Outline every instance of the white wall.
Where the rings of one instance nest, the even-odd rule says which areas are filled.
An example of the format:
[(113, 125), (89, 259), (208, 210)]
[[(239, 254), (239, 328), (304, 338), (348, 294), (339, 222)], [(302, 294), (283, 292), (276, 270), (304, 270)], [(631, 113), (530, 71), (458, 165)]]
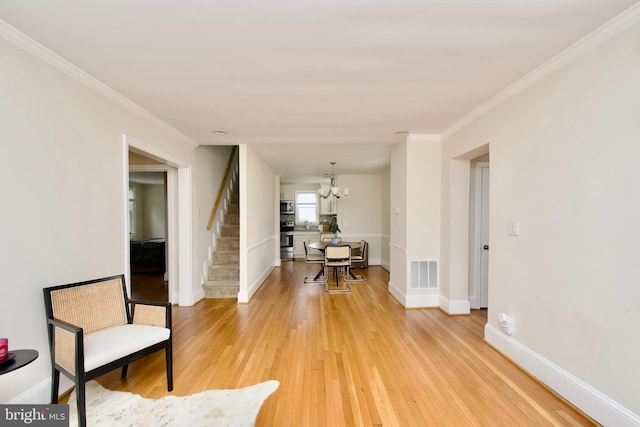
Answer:
[[(487, 339), (601, 423), (608, 425), (637, 425), (640, 421), (640, 365), (637, 360), (640, 353), (639, 285), (640, 223), (637, 219), (640, 203), (634, 183), (638, 182), (637, 165), (640, 158), (640, 24), (636, 24), (483, 116), (445, 139), (443, 192), (451, 192), (443, 213), (448, 262), (467, 256), (466, 248), (461, 254), (450, 232), (461, 222), (453, 200), (469, 194), (464, 194), (463, 173), (455, 173), (455, 163), (469, 158), (472, 151), (489, 142), (491, 159), (489, 302)], [(507, 337), (498, 329), (497, 314), (508, 313), (516, 321), (513, 336)], [(521, 233), (519, 237), (507, 236), (507, 224), (519, 220)], [(468, 291), (463, 282), (463, 289), (449, 289), (451, 294)]]
[(275, 241), (279, 239), (279, 230), (274, 226), (277, 222), (276, 213), (280, 205), (276, 206), (277, 194), (275, 184), (277, 177), (264, 162), (247, 145), (241, 144), (239, 153), (240, 169), (240, 287), (238, 298), (238, 303), (247, 303), (273, 269), (281, 254), (276, 249)]
[(143, 186), (144, 190), (144, 218), (145, 236), (157, 238), (164, 238), (166, 234), (166, 191), (164, 185), (150, 185), (148, 184)]
[(349, 188), (349, 197), (337, 199), (337, 216), (342, 238), (346, 241), (354, 241), (367, 240), (369, 247), (368, 252), (369, 265), (380, 265), (381, 253), (381, 244), (383, 232), (382, 223), (383, 212), (382, 197), (382, 176), (377, 174), (363, 174), (361, 175), (340, 175), (337, 179), (338, 186)]
[(136, 233), (131, 234), (132, 237), (146, 238), (166, 238), (166, 193), (165, 186), (161, 184), (144, 184), (131, 182), (128, 187), (135, 189), (136, 215)]
[(127, 134), (186, 164), (191, 163), (193, 148), (175, 133), (133, 113), (0, 38), (0, 136), (3, 161), (0, 170), (0, 199), (4, 202), (0, 214), (0, 233), (3, 243), (0, 255), (0, 266), (3, 276), (0, 286), (0, 336), (8, 337), (10, 348), (33, 348), (41, 354), (34, 363), (15, 372), (0, 376), (0, 402), (25, 401), (44, 403), (48, 400), (50, 368), (43, 303), (42, 288), (125, 272), (127, 176), (123, 135)]
[(380, 251), (380, 265), (388, 271), (390, 270), (390, 249), (389, 245), (390, 241), (390, 226), (391, 210), (390, 199), (391, 171), (389, 166), (385, 172), (381, 174), (381, 228)]
[(409, 135), (407, 142), (407, 190), (408, 196), (406, 202), (407, 229), (411, 231), (407, 232), (407, 249), (412, 259), (438, 259), (440, 251), (440, 167), (441, 145), (438, 138), (415, 135)]
[(144, 217), (144, 185), (140, 183), (130, 182), (129, 184), (129, 188), (134, 190), (135, 200), (135, 233), (130, 231), (130, 236), (134, 238), (141, 238), (145, 236)]
[(390, 267), (391, 271), (390, 292), (406, 307), (436, 307), (439, 302), (439, 289), (410, 289), (408, 273), (408, 262), (414, 260), (440, 260), (440, 214), (441, 192), (440, 179), (441, 150), (439, 137), (427, 135), (408, 135), (406, 139), (394, 148), (391, 159), (391, 226), (391, 258)]
[(406, 140), (395, 145), (392, 149), (390, 163), (390, 250), (389, 262), (390, 268), (389, 291), (402, 303), (406, 306), (407, 268), (407, 214), (406, 210), (407, 202), (407, 145)]

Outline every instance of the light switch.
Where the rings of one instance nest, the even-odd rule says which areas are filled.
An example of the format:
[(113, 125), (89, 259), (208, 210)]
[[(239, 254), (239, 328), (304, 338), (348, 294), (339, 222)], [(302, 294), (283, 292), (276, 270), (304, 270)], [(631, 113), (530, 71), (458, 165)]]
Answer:
[(511, 236), (519, 236), (519, 222), (517, 221), (513, 221), (515, 222), (509, 222), (508, 225), (508, 235)]

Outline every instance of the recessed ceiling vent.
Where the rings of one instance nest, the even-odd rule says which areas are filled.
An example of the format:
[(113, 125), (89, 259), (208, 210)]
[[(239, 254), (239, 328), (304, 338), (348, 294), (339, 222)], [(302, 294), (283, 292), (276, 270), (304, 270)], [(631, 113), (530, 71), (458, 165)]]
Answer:
[(438, 260), (412, 260), (410, 263), (410, 289), (438, 289)]

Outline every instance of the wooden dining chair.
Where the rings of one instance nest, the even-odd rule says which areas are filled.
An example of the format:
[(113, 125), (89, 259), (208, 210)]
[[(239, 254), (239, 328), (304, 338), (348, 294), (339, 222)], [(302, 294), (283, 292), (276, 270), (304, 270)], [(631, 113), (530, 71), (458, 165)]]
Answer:
[[(366, 261), (366, 259), (368, 248), (368, 242), (362, 240), (360, 244), (359, 253), (351, 257), (351, 263), (350, 270), (352, 271), (356, 264), (360, 264), (360, 265)], [(350, 282), (362, 282), (366, 281), (366, 277), (362, 275), (355, 275), (355, 274), (351, 276)]]
[[(325, 291), (329, 293), (344, 292), (351, 292), (350, 282), (350, 278), (348, 274), (349, 268), (351, 264), (351, 247), (348, 245), (337, 245), (335, 246), (327, 246), (325, 249), (325, 259), (324, 261), (325, 277), (324, 281), (325, 285)], [(334, 268), (335, 287), (329, 286), (328, 278), (329, 274), (329, 268)], [(344, 287), (341, 287), (339, 277), (343, 276)]]
[[(307, 246), (305, 241), (303, 243), (305, 254), (305, 262), (309, 264), (315, 264), (324, 265), (324, 257), (321, 253), (314, 254), (310, 254)], [(306, 276), (304, 279), (304, 283), (324, 283), (325, 281), (323, 275), (319, 274), (315, 276)], [(325, 271), (323, 266), (321, 271)]]

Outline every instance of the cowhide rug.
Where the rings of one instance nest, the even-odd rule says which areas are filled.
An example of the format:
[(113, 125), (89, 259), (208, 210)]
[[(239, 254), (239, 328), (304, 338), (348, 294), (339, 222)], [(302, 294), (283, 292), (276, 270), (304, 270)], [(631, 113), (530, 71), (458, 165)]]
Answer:
[[(208, 390), (188, 396), (168, 396), (158, 399), (148, 399), (132, 393), (107, 390), (95, 381), (87, 382), (86, 388), (87, 426), (141, 427), (174, 426), (178, 427), (195, 426), (254, 426), (259, 411), (264, 401), (270, 395), (279, 387), (279, 381), (272, 380), (240, 389), (218, 390)], [(69, 398), (70, 427), (77, 426), (76, 396), (74, 390)]]

